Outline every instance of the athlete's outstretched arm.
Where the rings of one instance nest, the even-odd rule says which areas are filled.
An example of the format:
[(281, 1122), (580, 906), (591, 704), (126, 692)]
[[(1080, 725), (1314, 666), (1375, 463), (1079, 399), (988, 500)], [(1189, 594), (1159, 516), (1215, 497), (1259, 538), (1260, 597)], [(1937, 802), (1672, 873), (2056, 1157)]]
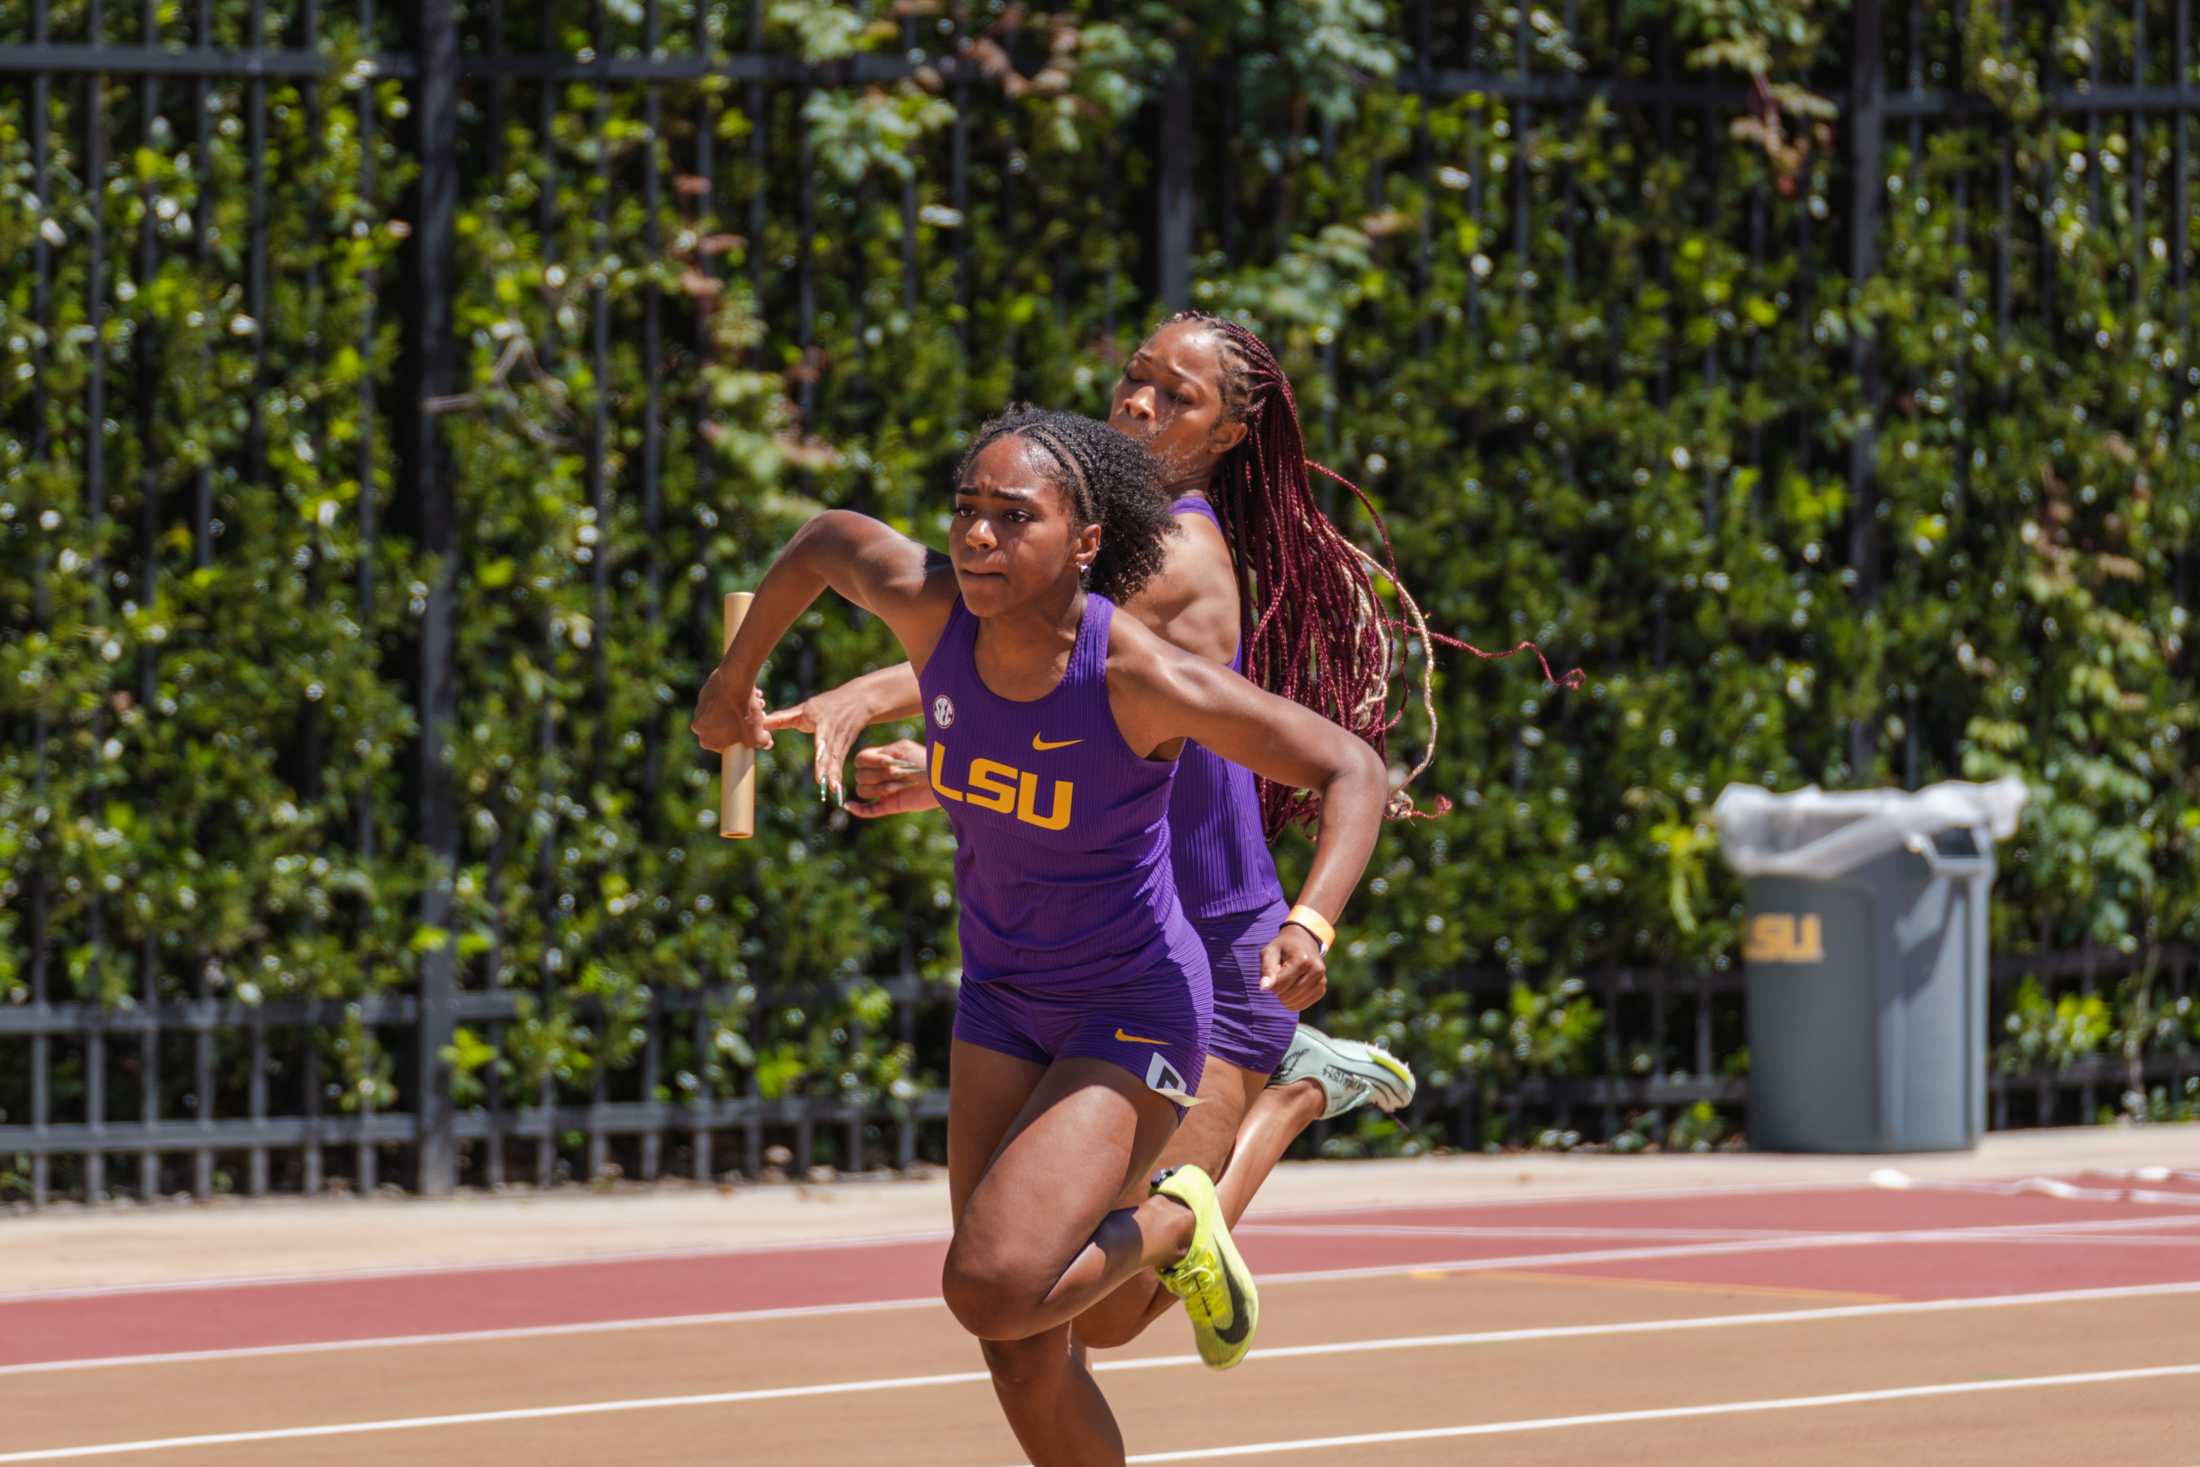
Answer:
[[(1356, 885), (1374, 848), (1386, 798), (1386, 769), (1372, 748), (1334, 723), (1292, 701), (1265, 692), (1228, 669), (1173, 648), (1141, 627), (1125, 627), (1119, 618), (1110, 648), (1109, 687), (1119, 729), (1133, 750), (1149, 754), (1178, 738), (1191, 738), (1222, 757), (1278, 783), (1319, 792), (1323, 802), (1315, 852), (1296, 905), (1310, 908), (1333, 927)], [(1320, 944), (1309, 930), (1289, 922), (1263, 954), (1263, 984), (1287, 1004), (1303, 1008), (1327, 985)]]
[(755, 678), (770, 650), (823, 590), (830, 589), (885, 621), (915, 663), (928, 657), (944, 626), (955, 596), (955, 583), (946, 558), (875, 519), (848, 511), (828, 511), (807, 522), (789, 541), (760, 582), (743, 625), (701, 691), (691, 729), (705, 748), (716, 750), (735, 745), (769, 748), (773, 741), (760, 710), (751, 705)]

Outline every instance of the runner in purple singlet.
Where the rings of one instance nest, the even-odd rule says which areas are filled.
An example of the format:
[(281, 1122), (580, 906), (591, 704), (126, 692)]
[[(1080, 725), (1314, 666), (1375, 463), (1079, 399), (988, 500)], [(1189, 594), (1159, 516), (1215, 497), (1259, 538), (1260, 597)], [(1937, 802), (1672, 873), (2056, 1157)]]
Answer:
[(926, 782), (955, 825), (965, 977), (950, 1064), (949, 1170), (955, 1230), (942, 1283), (951, 1310), (980, 1341), (1007, 1418), (1034, 1461), (1122, 1461), (1121, 1433), (1070, 1338), (1071, 1321), (1139, 1276), (1141, 1308), (1155, 1270), (1186, 1305), (1207, 1363), (1233, 1365), (1249, 1346), (1259, 1305), (1206, 1172), (1186, 1165), (1152, 1185), (1148, 1177), (1200, 1082), (1210, 1038), (1208, 952), (1179, 901), (1167, 814), (1180, 751), (1192, 740), (1284, 787), (1316, 792), (1324, 818), (1300, 900), (1260, 954), (1260, 985), (1300, 1006), (1321, 990), (1329, 932), (1367, 861), (1385, 804), (1384, 769), (1373, 751), (1331, 722), (1172, 646), (1114, 608), (1158, 569), (1172, 524), (1150, 453), (1091, 419), (1027, 410), (987, 426), (960, 465), (947, 559), (864, 516), (830, 511), (798, 531), (762, 581), (742, 629), (702, 692), (693, 729), (706, 748), (772, 743), (753, 679), (769, 650), (828, 586), (887, 622), (919, 671), (927, 724)]

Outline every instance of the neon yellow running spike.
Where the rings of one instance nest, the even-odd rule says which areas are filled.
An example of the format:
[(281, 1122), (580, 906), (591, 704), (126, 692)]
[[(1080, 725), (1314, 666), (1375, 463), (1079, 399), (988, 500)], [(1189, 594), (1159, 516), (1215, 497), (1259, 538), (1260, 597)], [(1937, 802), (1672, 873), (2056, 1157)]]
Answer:
[(1185, 1302), (1202, 1360), (1213, 1369), (1228, 1369), (1247, 1355), (1258, 1323), (1259, 1305), (1256, 1283), (1231, 1239), (1211, 1178), (1197, 1166), (1183, 1166), (1161, 1176), (1154, 1190), (1185, 1205), (1194, 1215), (1194, 1238), (1183, 1259), (1159, 1272), (1165, 1288)]

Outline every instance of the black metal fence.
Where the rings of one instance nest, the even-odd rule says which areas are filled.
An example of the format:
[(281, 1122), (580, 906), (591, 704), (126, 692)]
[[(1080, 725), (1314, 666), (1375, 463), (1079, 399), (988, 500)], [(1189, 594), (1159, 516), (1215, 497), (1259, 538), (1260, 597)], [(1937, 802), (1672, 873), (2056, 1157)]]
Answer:
[[(461, 992), (453, 950), (427, 951), (417, 993), (340, 1003), (162, 999), (150, 971), (134, 1006), (58, 1000), (57, 957), (36, 872), (27, 891), (29, 1002), (0, 1010), (0, 1064), (29, 1072), (29, 1122), (0, 1125), (0, 1152), (30, 1156), (30, 1200), (48, 1200), (53, 1157), (81, 1158), (81, 1191), (104, 1195), (117, 1159), (134, 1161), (139, 1192), (162, 1191), (163, 1157), (188, 1156), (190, 1191), (320, 1189), (339, 1173), (360, 1188), (394, 1174), (433, 1194), (465, 1180), (556, 1179), (577, 1134), (586, 1175), (760, 1173), (779, 1144), (795, 1170), (908, 1164), (944, 1111), (936, 1093), (874, 1100), (656, 1099), (665, 1037), (689, 1025), (699, 1049), (728, 984), (653, 998), (634, 1100), (609, 1100), (600, 1072), (590, 1103), (501, 1094), (494, 1071), (463, 1104), (445, 1054), (461, 1024), (496, 1034), (522, 1001), (509, 992)], [(406, 84), (416, 185), (404, 274), (386, 293), (403, 324), (408, 389), (400, 401), (364, 404), (398, 449), (402, 504), (359, 506), (371, 545), (377, 514), (400, 513), (445, 579), (428, 587), (413, 658), (419, 732), (410, 787), (417, 839), (448, 873), (460, 859), (459, 812), (446, 747), (453, 718), (454, 483), (436, 407), (461, 391), (460, 344), (453, 329), (453, 230), (462, 186), (484, 163), (461, 153), (462, 107), (493, 113), (518, 105), (513, 87), (571, 84), (644, 88), (654, 126), (661, 92), (719, 78), (751, 122), (751, 155), (759, 159), (774, 97), (901, 79), (916, 63), (869, 54), (818, 66), (761, 50), (762, 0), (747, 5), (745, 50), (707, 44), (699, 8), (677, 7), (686, 51), (668, 51), (659, 0), (642, 4), (639, 45), (614, 46), (603, 4), (586, 50), (560, 50), (546, 20), (540, 50), (509, 49), (519, 25), (496, 0), (464, 16), (455, 0), (422, 0), (392, 16), (362, 0), (347, 18), (373, 55), (372, 72)], [(261, 137), (270, 80), (319, 75), (331, 66), (321, 5), (309, 0), (273, 36), (254, 3), (248, 45), (217, 46), (209, 0), (183, 25), (146, 0), (137, 44), (104, 40), (116, 26), (93, 0), (77, 36), (55, 34), (50, 0), (30, 0), (29, 40), (0, 45), (0, 82), (25, 89), (42, 124), (57, 88), (84, 86), (82, 157), (96, 179), (118, 145), (99, 95), (118, 78), (136, 83), (147, 119), (163, 89), (186, 88), (205, 129), (210, 84), (242, 84), (245, 128)], [(1501, 1098), (1511, 1114), (1609, 1136), (1630, 1112), (1740, 1103), (1746, 1079), (1726, 1072), (1740, 1023), (1737, 975), (1611, 974), (1588, 983), (1608, 1004), (1601, 1073), (1531, 1079)], [(1856, 0), (1848, 20), (1853, 67), (1838, 95), (1846, 193), (1840, 217), (1821, 225), (1799, 214), (1800, 255), (1861, 279), (1881, 247), (1890, 135), (1916, 159), (1932, 124), (1991, 110), (1963, 89), (1960, 44), (1970, 6), (1957, 3), (1952, 31), (1922, 4)], [(1686, 127), (1714, 148), (1748, 89), (1686, 80), (1669, 38), (1650, 38), (1644, 75), (1585, 77), (1544, 62), (1530, 14), (1416, 1), (1403, 9), (1413, 54), (1397, 85), (1433, 98), (1485, 94), (1509, 106), (1520, 132), (1602, 100), (1640, 111), (1660, 137)], [(1150, 247), (1139, 281), (1106, 281), (1107, 299), (1187, 301), (1199, 253), (1249, 243), (1227, 148), (1193, 129), (1194, 101), (1218, 97), (1231, 138), (1234, 77), (1179, 73), (1163, 86), (1149, 121), (1162, 140), (1152, 178), (1109, 207), (1148, 220)], [(2173, 126), (2175, 166), (2166, 180), (2132, 170), (2127, 208), (2140, 215), (2158, 184), (2167, 199), (2170, 268), (2180, 297), (2187, 286), (2194, 78), (2191, 0), (2176, 0), (2169, 37), (2150, 36), (2145, 0), (2128, 7), (2133, 44), (2121, 79), (2104, 74), (2106, 47), (2095, 47), (2091, 85), (2047, 88), (2039, 105), (2085, 128), (2097, 152), (2103, 125)], [(1996, 1125), (2084, 1119), (2135, 1082), (2184, 1085), (2196, 1072), (2188, 1057), (2160, 1056), (1994, 1078)], [(752, 262), (773, 331), (807, 351), (816, 313), (815, 180), (806, 173), (748, 200), (753, 236), (775, 206), (799, 215), (803, 245), (779, 271)], [(379, 1034), (403, 1064), (410, 1109), (329, 1111), (319, 1036), (347, 1025)], [(2087, 991), (2131, 976), (2133, 960), (2093, 952), (1996, 962), (1997, 1006), (2026, 974)], [(1849, 449), (1858, 594), (1869, 599), (1877, 581), (1870, 430)], [(1516, 252), (1527, 255), (1532, 179), (1472, 170), (1471, 189)], [(269, 287), (263, 150), (255, 146), (243, 309), (264, 318)], [(1480, 1135), (1485, 1096), (1471, 1077), (1417, 1102), (1421, 1118), (1447, 1117), (1455, 1138)], [(939, 1027), (948, 995), (905, 974), (886, 984), (905, 1037)], [(970, 109), (958, 108), (949, 139), (951, 208), (970, 201)], [(207, 472), (200, 471), (189, 522), (200, 564), (219, 536)], [(134, 1070), (144, 1103), (129, 1117), (106, 1113), (110, 1065)], [(83, 1114), (57, 1115), (50, 1076), (62, 1061), (82, 1067)], [(931, 63), (957, 95), (998, 83), (982, 68), (952, 58)], [(102, 238), (94, 219), (90, 324), (100, 327), (102, 262), (131, 243)], [(100, 514), (107, 468), (98, 433), (82, 448), (92, 513)], [(1978, 182), (1996, 192), (2006, 235), (2016, 216), (2008, 154)], [(1855, 336), (1848, 366), (1871, 401), (1879, 378), (1872, 340)], [(90, 420), (129, 410), (97, 370), (88, 381)], [(218, 1045), (242, 1040), (245, 1079), (227, 1088), (217, 1075)], [(448, 876), (424, 894), (420, 922), (438, 928), (452, 905)], [(32, 311), (44, 325), (52, 304), (47, 251), (40, 245)], [(164, 1072), (190, 1074), (185, 1114), (163, 1113)], [(32, 128), (32, 190), (45, 193), (49, 145), (43, 125)], [(1448, 981), (1468, 993), (1503, 996), (1510, 976), (1465, 974)], [(687, 162), (710, 187), (714, 129), (704, 127)], [(2175, 998), (2189, 996), (2192, 962), (2177, 956), (2160, 970)], [(600, 412), (586, 454), (600, 494), (606, 450)], [(1427, 186), (1441, 167), (1424, 134), (1410, 163)], [(1644, 1073), (1626, 1058), (1634, 1049), (1687, 1059)], [(2009, 254), (2003, 238), (1995, 301), (2007, 323)], [(961, 303), (974, 296), (966, 256), (957, 255), (954, 292)], [(242, 1114), (216, 1114), (224, 1088), (244, 1093)], [(361, 439), (359, 481), (371, 487), (372, 438)], [(799, 381), (803, 413), (819, 412), (814, 381)], [(44, 723), (28, 731), (37, 759), (48, 758)], [(362, 807), (358, 841), (374, 845), (373, 813)], [(1760, 216), (1751, 223), (1753, 253), (1769, 248)], [(249, 454), (264, 455), (256, 402)], [(359, 600), (377, 594), (363, 558)], [(913, 255), (904, 288), (919, 290)], [(362, 100), (359, 127), (378, 125)]]
[[(95, 1068), (111, 1047), (145, 1062), (170, 1046), (188, 1047), (196, 1068), (191, 1115), (160, 1115), (152, 1085), (134, 1118), (102, 1114), (93, 1086), (88, 1114), (0, 1127), (0, 1153), (82, 1160), (87, 1194), (107, 1191), (110, 1163), (135, 1164), (136, 1177), (111, 1179), (143, 1196), (161, 1195), (164, 1159), (189, 1157), (188, 1189), (194, 1196), (324, 1190), (334, 1177), (353, 1190), (411, 1176), (440, 1149), (452, 1158), (452, 1177), (492, 1187), (573, 1179), (809, 1175), (819, 1166), (842, 1175), (943, 1157), (944, 1093), (848, 1102), (745, 1097), (686, 1102), (639, 1100), (544, 1106), (516, 1103), (491, 1080), (479, 1102), (441, 1114), (426, 1107), (338, 1114), (325, 1110), (318, 1033), (349, 1022), (366, 1025), (423, 1068), (450, 1043), (456, 1023), (495, 1029), (515, 1016), (511, 993), (462, 993), (442, 1029), (424, 1027), (422, 1006), (413, 995), (345, 1003), (188, 1001), (118, 1011), (82, 1001), (0, 1008), (0, 1055), (50, 1064), (49, 1044), (74, 1048)], [(1678, 1115), (1705, 1102), (1732, 1119), (1746, 1103), (1741, 974), (1731, 971), (1690, 974), (1615, 972), (1588, 979), (1583, 989), (1606, 1004), (1597, 1058), (1580, 1073), (1531, 1076), (1490, 1093), (1480, 1076), (1424, 1088), (1404, 1120), (1417, 1131), (1433, 1125), (1468, 1147), (1496, 1120), (1504, 1132), (1561, 1147), (1623, 1135), (1669, 1136)], [(2160, 1089), (2189, 1100), (2200, 1094), (2200, 1053), (2187, 1048), (2146, 1054), (2100, 1054), (2018, 1070), (1998, 1066), (1989, 1073), (1990, 1124), (1995, 1128), (2087, 1123)], [(2166, 1010), (2200, 1001), (2200, 955), (2159, 952), (2144, 966), (2125, 955), (2089, 950), (2047, 958), (2000, 958), (1992, 964), (1990, 1040), (2005, 1035), (2017, 986), (2033, 979), (2049, 997), (2101, 997), (2143, 973)], [(665, 994), (648, 1016), (640, 1063), (644, 1096), (657, 1089), (664, 1039), (685, 1025), (707, 1046), (710, 1010), (730, 995), (711, 989)], [(249, 1104), (243, 1115), (214, 1114), (213, 1037), (240, 1032), (249, 1038)], [(905, 1037), (924, 1023), (944, 1025), (952, 994), (905, 977), (886, 985)], [(1501, 1009), (1515, 980), (1499, 971), (1449, 975), (1444, 986)], [(585, 1149), (585, 1170), (560, 1159), (576, 1138)]]

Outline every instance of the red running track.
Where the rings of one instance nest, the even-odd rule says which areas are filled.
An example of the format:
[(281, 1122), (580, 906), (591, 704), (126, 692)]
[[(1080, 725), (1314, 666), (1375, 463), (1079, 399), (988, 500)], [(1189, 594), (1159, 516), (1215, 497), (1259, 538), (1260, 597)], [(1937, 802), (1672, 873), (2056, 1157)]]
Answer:
[[(2075, 1178), (2056, 1184), (2062, 1196), (2005, 1184), (1719, 1193), (1255, 1216), (1238, 1233), (1249, 1262), (1262, 1277), (1359, 1269), (1524, 1271), (1700, 1285), (1822, 1290), (1914, 1300), (2200, 1281), (2200, 1179)], [(0, 1300), (0, 1365), (554, 1327), (935, 1298), (945, 1241), (931, 1239), (290, 1281), (246, 1282)]]

